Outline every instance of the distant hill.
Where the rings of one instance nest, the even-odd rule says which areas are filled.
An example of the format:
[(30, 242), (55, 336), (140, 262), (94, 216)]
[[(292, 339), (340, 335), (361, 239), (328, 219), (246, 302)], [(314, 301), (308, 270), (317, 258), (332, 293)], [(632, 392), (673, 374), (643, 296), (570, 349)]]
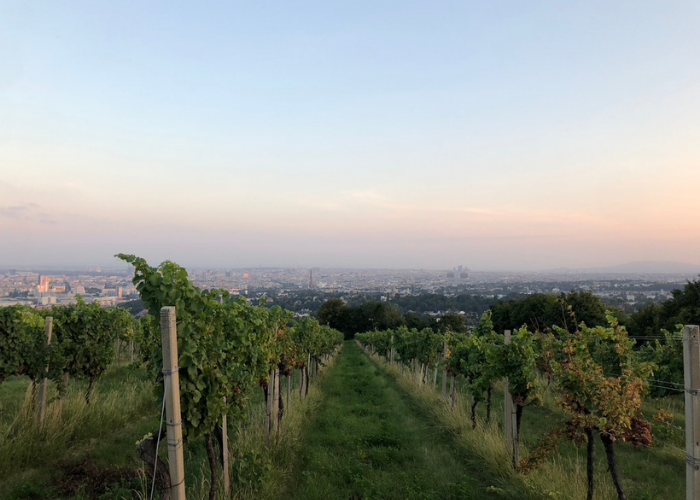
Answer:
[(700, 265), (689, 264), (685, 263), (668, 261), (640, 261), (605, 267), (580, 269), (579, 271), (595, 273), (610, 273), (633, 274), (700, 274)]

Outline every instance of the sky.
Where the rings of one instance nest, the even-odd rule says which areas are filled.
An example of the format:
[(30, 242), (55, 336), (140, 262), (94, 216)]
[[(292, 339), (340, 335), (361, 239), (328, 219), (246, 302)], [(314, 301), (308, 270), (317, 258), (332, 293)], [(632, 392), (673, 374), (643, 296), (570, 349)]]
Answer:
[(0, 266), (118, 265), (114, 253), (134, 253), (156, 263), (168, 259), (194, 267), (292, 266), (448, 269), (460, 264), (475, 270), (581, 268), (650, 260), (700, 263), (700, 3), (695, 0), (469, 1), (356, 0), (349, 2), (308, 1), (34, 1), (6, 0), (0, 4)]

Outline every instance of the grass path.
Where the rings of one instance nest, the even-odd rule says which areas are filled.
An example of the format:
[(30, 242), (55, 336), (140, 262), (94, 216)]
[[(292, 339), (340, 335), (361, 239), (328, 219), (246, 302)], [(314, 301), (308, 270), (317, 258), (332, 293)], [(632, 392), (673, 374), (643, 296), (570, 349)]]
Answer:
[(489, 473), (454, 447), (450, 439), (441, 428), (430, 420), (384, 371), (375, 366), (361, 351), (355, 343), (346, 343), (334, 367), (320, 384), (324, 399), (302, 434), (303, 445), (290, 497), (298, 499), (426, 499), (477, 499), (504, 498), (489, 491)]

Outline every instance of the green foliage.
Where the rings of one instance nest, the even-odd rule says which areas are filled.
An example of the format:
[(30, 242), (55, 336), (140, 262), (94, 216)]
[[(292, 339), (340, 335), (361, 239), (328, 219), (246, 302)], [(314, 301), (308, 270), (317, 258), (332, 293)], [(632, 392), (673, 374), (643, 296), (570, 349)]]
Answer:
[(632, 314), (630, 318), (629, 332), (632, 337), (651, 337), (658, 336), (658, 332), (662, 329), (664, 307), (659, 304), (651, 303), (646, 305), (638, 311)]
[(590, 292), (572, 292), (568, 294), (563, 293), (558, 296), (554, 294), (537, 294), (529, 295), (521, 299), (506, 301), (500, 301), (491, 307), (495, 329), (500, 332), (516, 328), (525, 325), (532, 331), (546, 331), (555, 326), (570, 331), (575, 331), (577, 323), (583, 322), (589, 326), (606, 326), (606, 308), (600, 299)]
[(667, 330), (672, 330), (676, 324), (695, 325), (700, 324), (700, 278), (687, 283), (682, 290), (672, 290), (673, 298), (663, 304), (662, 317), (663, 325)]
[(650, 386), (650, 394), (654, 397), (660, 397), (672, 394), (677, 394), (680, 388), (684, 386), (683, 347), (682, 339), (683, 335), (682, 325), (678, 325), (676, 331), (672, 333), (666, 330), (661, 331), (665, 339), (644, 343), (639, 352), (639, 361), (650, 363), (656, 367), (654, 377), (658, 382)]
[(373, 300), (367, 301), (356, 307), (348, 307), (341, 299), (332, 299), (325, 302), (319, 309), (317, 316), (321, 324), (325, 324), (344, 333), (349, 340), (357, 333), (375, 330), (381, 330), (393, 328), (405, 324), (403, 316), (396, 306)]
[(630, 316), (630, 335), (634, 337), (657, 336), (662, 328), (670, 331), (674, 329), (677, 324), (700, 324), (700, 278), (687, 283), (682, 290), (674, 290), (672, 298), (660, 305), (650, 304)]
[(237, 484), (242, 489), (249, 489), (253, 491), (257, 491), (261, 488), (268, 477), (272, 469), (272, 464), (266, 455), (255, 451), (240, 451), (233, 454), (230, 459), (232, 463), (232, 474), (231, 478), (234, 484)]
[[(176, 306), (183, 434), (191, 437), (212, 433), (224, 414), (242, 409), (253, 388), (262, 380), (266, 380), (273, 354), (272, 348), (276, 332), (272, 327), (270, 311), (264, 308), (249, 306), (244, 299), (233, 300), (226, 291), (198, 289), (189, 279), (185, 269), (170, 261), (163, 262), (158, 268), (151, 267), (144, 259), (120, 253), (119, 258), (135, 266), (134, 283), (151, 315), (157, 316), (163, 306)], [(153, 353), (153, 368), (158, 393), (163, 396), (162, 353), (156, 349)]]
[(420, 363), (429, 366), (435, 365), (443, 351), (444, 339), (444, 335), (436, 333), (427, 327), (421, 330), (407, 328), (403, 326), (393, 330), (389, 330), (385, 335), (378, 332), (372, 332), (369, 337), (359, 337), (361, 342), (366, 341), (371, 343), (373, 339), (377, 339), (379, 348), (385, 352), (391, 346), (386, 342), (390, 342), (393, 335), (393, 344), (397, 352), (398, 358), (403, 364), (408, 365), (415, 359)]
[(609, 327), (589, 328), (582, 324), (576, 334), (568, 334), (560, 331), (562, 338), (559, 344), (563, 358), (554, 362), (554, 373), (557, 379), (558, 403), (570, 417), (569, 425), (580, 440), (582, 431), (586, 428), (596, 429), (615, 440), (620, 439), (647, 445), (651, 444), (651, 436), (639, 431), (651, 427), (639, 417), (646, 389), (645, 378), (650, 377), (654, 367), (651, 363), (638, 361), (632, 350), (634, 342), (629, 339), (626, 331), (613, 317), (609, 317)]
[(535, 336), (524, 327), (514, 331), (509, 344), (497, 344), (493, 343), (487, 351), (487, 361), (497, 378), (508, 377), (509, 390), (516, 405), (524, 406), (532, 395), (538, 396), (537, 392), (539, 379), (537, 369)]
[(100, 376), (115, 358), (114, 343), (119, 336), (126, 336), (125, 330), (131, 328), (129, 321), (133, 322), (127, 312), (122, 314), (116, 310), (103, 309), (98, 303), (87, 304), (79, 297), (78, 302), (71, 305), (54, 307), (50, 313), (54, 319), (54, 335), (55, 339), (52, 343), (53, 349), (50, 365), (51, 372), (57, 376), (65, 372), (76, 377), (85, 377), (93, 379)]
[(153, 358), (158, 356), (158, 352), (162, 349), (161, 342), (161, 333), (158, 319), (151, 315), (146, 316), (142, 316), (136, 323), (134, 331), (134, 340), (140, 347), (141, 360), (146, 363), (150, 362)]
[(471, 334), (457, 338), (450, 345), (446, 366), (450, 372), (464, 377), (467, 391), (471, 394), (476, 402), (484, 401), (488, 390), (499, 377), (498, 366), (492, 363), (489, 353), (498, 349), (503, 343), (503, 338), (494, 332), (491, 320), (491, 312), (489, 311), (482, 316), (476, 329)]
[(342, 299), (330, 299), (323, 303), (317, 312), (317, 317), (320, 324), (327, 325), (333, 328), (344, 331), (348, 320), (349, 308)]
[(0, 382), (12, 375), (26, 375), (35, 381), (44, 376), (50, 351), (46, 344), (46, 338), (44, 334), (44, 319), (36, 310), (23, 306), (0, 307)]
[(135, 340), (137, 324), (132, 315), (125, 309), (118, 307), (114, 308), (106, 309), (106, 324), (109, 329), (113, 331), (117, 339), (123, 341), (131, 341)]
[(440, 332), (448, 332), (446, 331), (461, 333), (467, 333), (467, 327), (464, 319), (462, 315), (449, 313), (441, 316), (438, 321), (438, 328)]
[(290, 336), (295, 345), (296, 359), (296, 366), (301, 367), (305, 366), (309, 354), (314, 359), (319, 360), (325, 355), (331, 354), (343, 340), (343, 334), (337, 330), (333, 329), (326, 325), (321, 325), (315, 318), (305, 318), (294, 324)]
[[(267, 383), (272, 366), (282, 366), (287, 370), (289, 364), (308, 354), (317, 359), (331, 352), (343, 338), (341, 334), (312, 320), (301, 321), (288, 336), (287, 329), (291, 315), (277, 306), (270, 309), (249, 305), (244, 298), (234, 298), (225, 290), (201, 290), (191, 282), (185, 269), (170, 261), (162, 262), (158, 268), (150, 267), (144, 259), (131, 255), (119, 254), (119, 258), (133, 265), (135, 269), (134, 284), (152, 316), (157, 317), (162, 307), (172, 306), (176, 307), (183, 433), (190, 437), (212, 433), (224, 414), (240, 414), (254, 388)], [(154, 348), (151, 352), (153, 372), (157, 382), (157, 391), (162, 397), (162, 354), (160, 349)], [(142, 322), (141, 334), (155, 347), (157, 341), (152, 333), (154, 322)]]
[[(43, 314), (26, 307), (16, 307), (0, 308), (0, 381), (10, 375), (25, 375), (35, 381), (47, 376), (57, 382), (60, 392), (65, 389), (60, 382), (64, 373), (93, 380), (100, 376), (114, 359), (114, 343), (117, 338), (130, 339), (134, 337), (135, 323), (127, 311), (119, 309), (105, 310), (98, 303), (87, 304), (80, 297), (75, 305), (57, 306)], [(44, 329), (44, 316), (53, 316), (53, 331), (51, 344), (47, 345)]]

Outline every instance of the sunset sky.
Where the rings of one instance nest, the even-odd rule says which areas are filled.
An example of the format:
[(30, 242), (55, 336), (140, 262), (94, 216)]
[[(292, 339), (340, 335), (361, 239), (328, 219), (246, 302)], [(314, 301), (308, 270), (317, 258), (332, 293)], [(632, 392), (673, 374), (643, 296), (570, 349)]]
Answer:
[(120, 251), (197, 267), (281, 266), (447, 268), (462, 264), (476, 270), (606, 266), (643, 259), (700, 263), (700, 3), (696, 0), (531, 1), (263, 1), (247, 2), (123, 1), (8, 1), (0, 3), (0, 266), (65, 265), (120, 265), (112, 256)]

